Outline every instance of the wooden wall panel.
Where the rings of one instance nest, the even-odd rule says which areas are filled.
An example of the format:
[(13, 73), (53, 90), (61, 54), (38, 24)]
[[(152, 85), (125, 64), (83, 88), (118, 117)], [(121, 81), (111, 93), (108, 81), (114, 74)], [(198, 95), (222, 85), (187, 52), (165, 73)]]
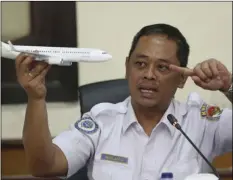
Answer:
[(2, 152), (1, 156), (2, 160), (2, 175), (25, 175), (30, 174), (28, 168), (25, 157), (24, 149), (21, 147), (18, 147), (14, 148), (2, 148)]
[[(2, 176), (7, 176), (30, 175), (27, 164), (25, 159), (25, 155), (24, 150), (22, 144), (20, 144), (20, 141), (17, 141), (15, 145), (11, 142), (7, 145), (6, 146), (7, 142), (5, 140), (3, 145), (2, 143), (2, 156), (1, 154), (2, 160)], [(228, 153), (218, 157), (214, 160), (213, 165), (217, 168), (228, 168), (232, 166), (232, 153)], [(232, 174), (228, 172), (227, 174), (223, 176), (224, 178), (220, 180), (232, 180)], [(56, 179), (54, 178), (48, 178), (51, 179)]]
[[(26, 36), (20, 37), (16, 39), (10, 39), (14, 45), (44, 46), (65, 47), (77, 47), (77, 23), (76, 2), (74, 1), (49, 1), (29, 1), (30, 9), (30, 33)], [(78, 76), (78, 63), (72, 63), (72, 65), (68, 67), (59, 66), (53, 65), (46, 76), (46, 83), (47, 91), (46, 102), (77, 102), (78, 98), (78, 85), (79, 81)], [(16, 77), (15, 66), (15, 62), (9, 59), (1, 57), (1, 64), (2, 68), (1, 79), (1, 104), (16, 104), (27, 103), (27, 96), (23, 88), (19, 84)], [(11, 2), (4, 2), (7, 3), (13, 3)]]
[(213, 162), (213, 165), (218, 168), (227, 168), (232, 166), (232, 152), (228, 152), (230, 153), (227, 153), (218, 157), (217, 156)]

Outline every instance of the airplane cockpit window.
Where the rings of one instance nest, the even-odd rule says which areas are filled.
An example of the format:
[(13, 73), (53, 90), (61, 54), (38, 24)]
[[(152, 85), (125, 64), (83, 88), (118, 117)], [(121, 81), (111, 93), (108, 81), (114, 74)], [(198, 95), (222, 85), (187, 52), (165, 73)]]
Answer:
[(102, 52), (102, 54), (107, 54), (107, 52)]

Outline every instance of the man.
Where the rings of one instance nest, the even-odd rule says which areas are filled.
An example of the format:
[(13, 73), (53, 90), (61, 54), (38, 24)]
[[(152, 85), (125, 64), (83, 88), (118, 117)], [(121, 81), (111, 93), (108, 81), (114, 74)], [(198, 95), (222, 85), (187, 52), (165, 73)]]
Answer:
[(50, 67), (46, 63), (38, 62), (33, 68), (29, 67), (34, 58), (23, 55), (18, 56), (16, 60), (17, 75), (19, 82), (28, 94), (28, 101), (23, 132), (23, 141), (28, 162), (32, 174), (36, 176), (62, 176), (69, 177), (87, 164), (89, 178), (97, 180), (150, 180), (159, 179), (162, 172), (170, 171), (174, 173), (174, 178), (180, 180), (193, 173), (201, 172), (206, 170), (206, 164), (190, 144), (167, 120), (167, 115), (172, 114), (177, 118), (183, 129), (210, 161), (216, 156), (232, 150), (232, 110), (208, 105), (195, 93), (190, 94), (186, 103), (181, 103), (173, 99), (178, 87), (182, 89), (187, 79), (191, 77), (194, 83), (201, 88), (222, 93), (232, 102), (231, 90), (232, 80), (231, 74), (220, 61), (212, 59), (201, 62), (193, 69), (187, 68), (189, 50), (189, 46), (181, 33), (174, 27), (164, 24), (156, 24), (142, 28), (134, 38), (129, 55), (126, 60), (126, 77), (129, 83), (130, 97), (118, 104), (102, 103), (95, 106), (79, 120), (72, 125), (70, 129), (62, 133), (52, 140), (49, 130), (45, 99), (46, 91), (44, 78)]

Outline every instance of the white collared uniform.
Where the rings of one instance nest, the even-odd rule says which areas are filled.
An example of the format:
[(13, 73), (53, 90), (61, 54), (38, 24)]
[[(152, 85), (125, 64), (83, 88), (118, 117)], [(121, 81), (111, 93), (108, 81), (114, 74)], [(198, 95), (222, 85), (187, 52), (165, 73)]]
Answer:
[[(205, 172), (209, 170), (208, 167), (202, 158), (180, 132), (171, 125), (167, 119), (167, 114), (173, 114), (177, 119), (183, 130), (210, 161), (216, 156), (232, 150), (232, 109), (224, 109), (220, 112), (217, 108), (205, 106), (205, 104), (198, 94), (191, 92), (186, 103), (181, 103), (177, 101), (173, 100), (166, 112), (161, 120), (153, 130), (150, 136), (147, 136), (143, 129), (137, 121), (131, 105), (131, 101), (130, 97), (118, 104), (102, 103), (93, 107), (90, 112), (86, 113), (83, 117), (87, 117), (73, 124), (70, 129), (62, 133), (53, 139), (53, 143), (57, 145), (64, 153), (68, 161), (68, 177), (74, 174), (88, 162), (88, 176), (90, 180), (158, 180), (162, 172), (173, 172), (175, 180), (182, 180), (187, 176), (193, 173), (200, 172)], [(210, 119), (206, 113), (215, 114), (215, 119)]]

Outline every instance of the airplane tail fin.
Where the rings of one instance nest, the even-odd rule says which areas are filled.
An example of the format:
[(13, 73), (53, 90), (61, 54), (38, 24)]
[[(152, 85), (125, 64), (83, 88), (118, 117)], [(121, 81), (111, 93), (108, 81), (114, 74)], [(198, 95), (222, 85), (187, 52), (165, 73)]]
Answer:
[(1, 41), (1, 54), (0, 52), (1, 56), (2, 57), (11, 59), (15, 59), (15, 58), (17, 54), (16, 53), (18, 52), (13, 52), (12, 49), (9, 44), (6, 43)]
[(8, 41), (8, 43), (12, 51), (17, 51), (14, 47), (12, 43), (10, 42), (12, 41)]
[(10, 49), (9, 45), (4, 42), (1, 41), (1, 49), (10, 50)]

